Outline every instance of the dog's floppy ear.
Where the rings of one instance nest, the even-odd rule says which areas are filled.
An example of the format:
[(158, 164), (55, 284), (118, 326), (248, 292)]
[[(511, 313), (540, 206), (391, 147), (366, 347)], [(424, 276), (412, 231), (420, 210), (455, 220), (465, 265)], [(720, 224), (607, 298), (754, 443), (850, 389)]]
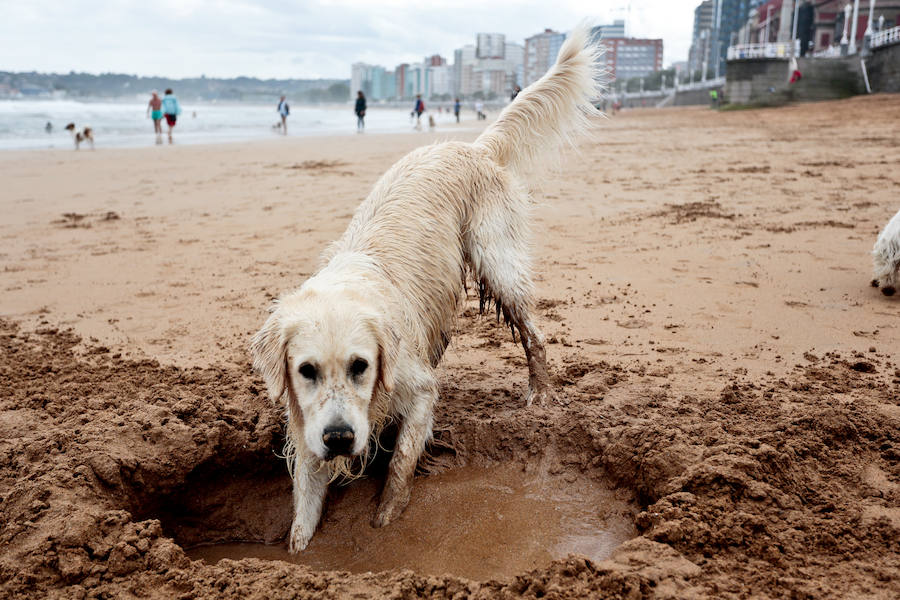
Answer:
[(288, 390), (289, 383), (287, 379), (288, 375), (286, 371), (286, 337), (277, 304), (261, 329), (253, 336), (251, 344), (251, 351), (254, 367), (264, 379), (270, 399), (275, 403), (279, 402)]
[(376, 383), (376, 389), (380, 388), (384, 393), (389, 394), (393, 391), (395, 384), (395, 372), (397, 363), (399, 347), (399, 337), (394, 329), (382, 319), (378, 319), (374, 324), (374, 330), (378, 346), (378, 371)]

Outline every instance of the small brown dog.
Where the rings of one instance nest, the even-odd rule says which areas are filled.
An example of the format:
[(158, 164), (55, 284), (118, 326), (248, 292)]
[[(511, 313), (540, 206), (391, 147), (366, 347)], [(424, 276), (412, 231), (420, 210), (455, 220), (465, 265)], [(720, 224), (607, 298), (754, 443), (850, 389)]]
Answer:
[(80, 144), (85, 141), (89, 142), (91, 149), (94, 150), (94, 140), (92, 130), (90, 127), (85, 127), (79, 131), (74, 123), (69, 123), (65, 128), (65, 130), (70, 131), (74, 139), (76, 151), (80, 148)]

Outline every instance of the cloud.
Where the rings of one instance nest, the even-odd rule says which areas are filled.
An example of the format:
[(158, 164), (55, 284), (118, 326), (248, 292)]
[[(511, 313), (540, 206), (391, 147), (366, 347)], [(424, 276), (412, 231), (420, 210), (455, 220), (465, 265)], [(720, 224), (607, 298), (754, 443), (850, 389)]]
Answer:
[[(34, 0), (6, 4), (0, 26), (0, 70), (114, 72), (175, 77), (244, 75), (269, 78), (349, 77), (350, 65), (359, 60), (389, 67), (437, 53), (452, 59), (452, 50), (473, 41), (478, 31), (502, 32), (515, 43), (548, 27), (564, 31), (587, 17), (601, 23), (627, 14), (608, 3), (556, 0), (552, 2), (475, 1), (343, 0), (268, 1), (234, 0)], [(664, 37), (667, 62), (686, 57), (696, 0), (646, 0), (633, 2), (629, 31), (636, 37)]]

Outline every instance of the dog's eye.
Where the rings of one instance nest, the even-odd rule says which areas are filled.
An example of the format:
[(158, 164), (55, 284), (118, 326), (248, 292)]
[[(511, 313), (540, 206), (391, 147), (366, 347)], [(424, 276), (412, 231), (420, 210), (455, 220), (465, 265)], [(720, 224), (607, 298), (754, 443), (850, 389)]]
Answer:
[(299, 373), (305, 378), (311, 381), (315, 381), (317, 377), (317, 370), (315, 366), (309, 363), (303, 363), (299, 368)]
[(368, 362), (361, 358), (357, 358), (352, 361), (349, 367), (349, 371), (352, 376), (356, 377), (362, 375), (366, 370), (368, 366)]

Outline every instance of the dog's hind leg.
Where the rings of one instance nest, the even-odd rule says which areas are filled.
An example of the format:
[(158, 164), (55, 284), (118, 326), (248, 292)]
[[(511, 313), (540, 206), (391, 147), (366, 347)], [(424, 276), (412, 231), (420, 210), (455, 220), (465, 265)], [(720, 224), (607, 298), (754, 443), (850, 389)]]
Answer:
[(413, 478), (416, 466), (432, 434), (433, 416), (433, 407), (437, 398), (437, 387), (435, 381), (414, 394), (407, 407), (401, 424), (380, 503), (372, 523), (374, 527), (382, 527), (393, 521), (402, 513), (409, 501)]
[(551, 387), (542, 335), (532, 320), (533, 288), (529, 250), (527, 212), (524, 199), (520, 201), (504, 201), (504, 208), (483, 216), (467, 232), (466, 249), (482, 295), (482, 308), (493, 299), (496, 304), (498, 318), (501, 313), (512, 328), (514, 337), (517, 329), (526, 355), (529, 372), (529, 388), (526, 398), (526, 405), (530, 406), (534, 401), (541, 405), (556, 399)]

